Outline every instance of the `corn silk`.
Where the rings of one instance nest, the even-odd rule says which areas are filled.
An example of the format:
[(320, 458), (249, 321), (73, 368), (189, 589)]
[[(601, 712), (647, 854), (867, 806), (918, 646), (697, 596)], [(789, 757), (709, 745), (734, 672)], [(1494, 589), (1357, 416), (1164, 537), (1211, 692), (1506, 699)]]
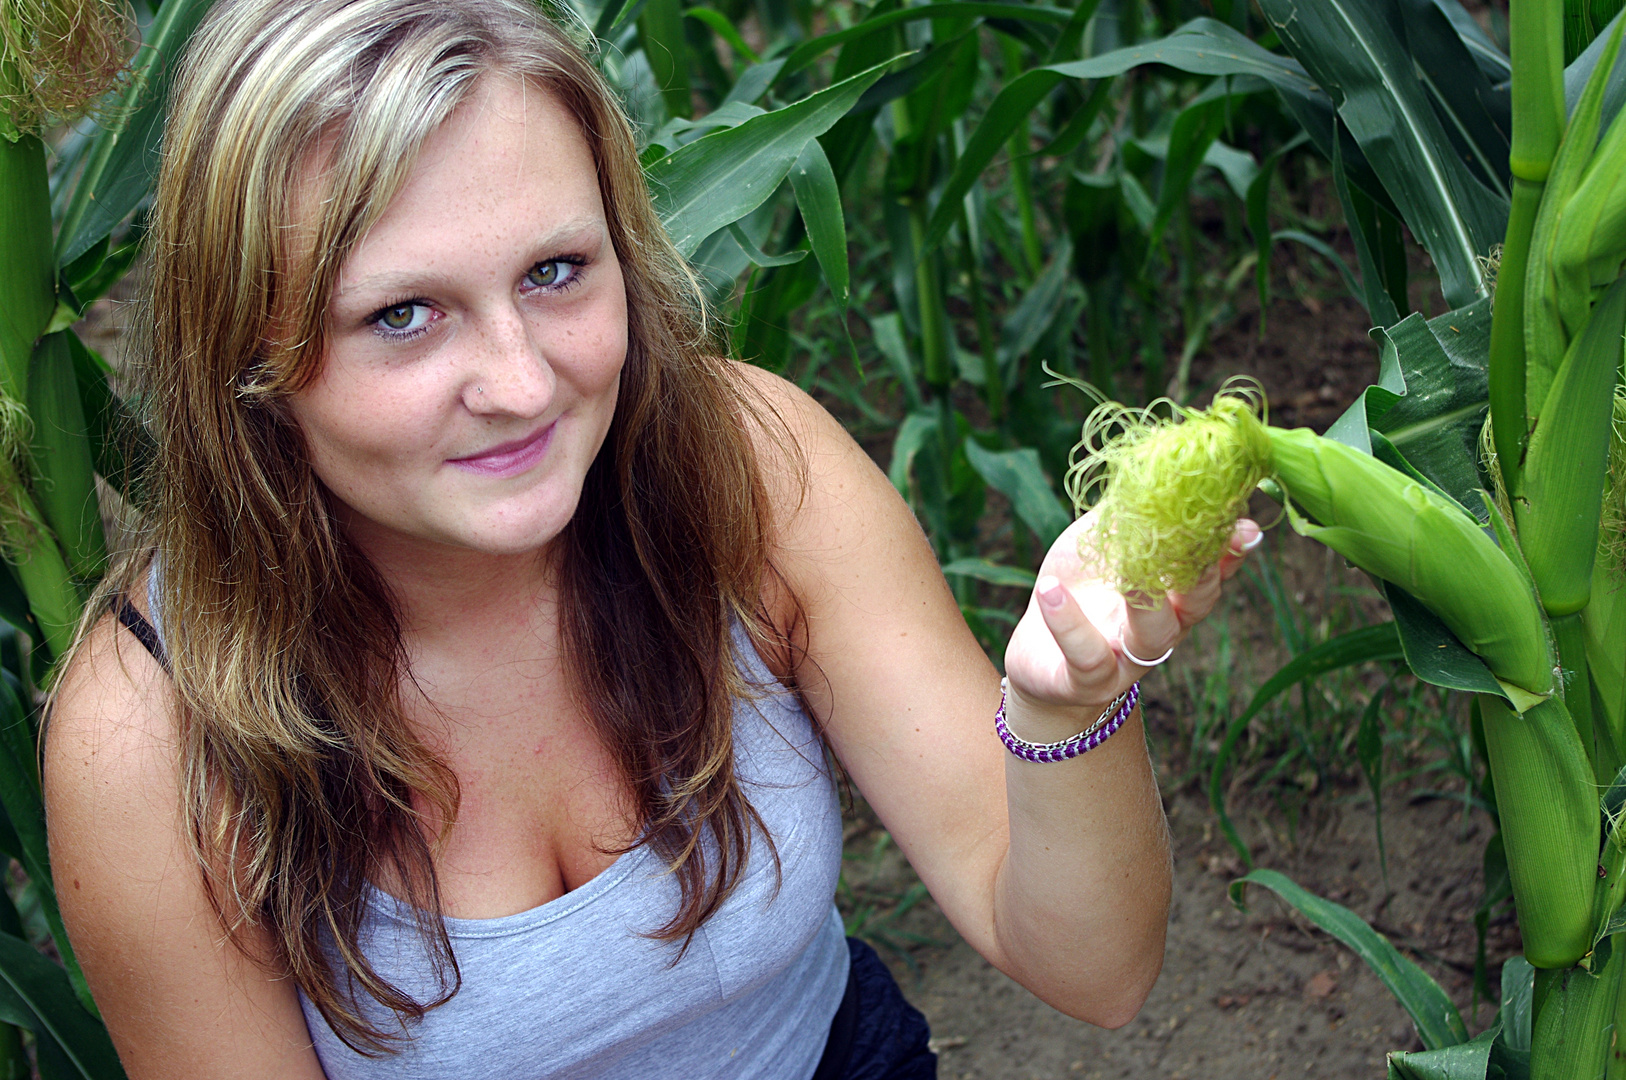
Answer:
[(1067, 490), (1078, 513), (1093, 504), (1096, 514), (1092, 529), (1079, 537), (1080, 552), (1088, 560), (1093, 546), (1113, 584), (1138, 606), (1157, 607), (1166, 591), (1188, 592), (1225, 552), (1237, 519), (1245, 512), (1251, 492), (1272, 470), (1272, 451), (1265, 425), (1266, 405), (1263, 392), (1255, 383), (1234, 381), (1223, 388), (1207, 410), (1180, 406), (1165, 399), (1140, 410), (1108, 401), (1088, 416), (1067, 477)]

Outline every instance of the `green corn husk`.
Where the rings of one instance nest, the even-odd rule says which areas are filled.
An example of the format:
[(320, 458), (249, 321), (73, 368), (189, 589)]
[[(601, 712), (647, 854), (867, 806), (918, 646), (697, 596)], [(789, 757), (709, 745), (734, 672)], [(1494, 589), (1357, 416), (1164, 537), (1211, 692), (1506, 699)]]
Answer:
[(1530, 1080), (1590, 1080), (1604, 1075), (1613, 1037), (1610, 1023), (1619, 993), (1623, 957), (1611, 955), (1597, 976), (1581, 968), (1563, 973), (1558, 984), (1550, 992), (1534, 1023)]
[(1535, 595), (1521, 572), (1462, 507), (1365, 453), (1304, 429), (1285, 430), (1269, 428), (1276, 475), (1293, 503), (1320, 524), (1294, 522), (1299, 531), (1333, 548), (1356, 566), (1407, 591), (1437, 615), (1469, 649), (1478, 655), (1499, 680), (1538, 699), (1551, 692), (1553, 657)]
[[(1591, 303), (1590, 287), (1572, 288), (1557, 276), (1559, 263), (1570, 265), (1590, 255), (1573, 253), (1576, 243), (1590, 244), (1590, 237), (1577, 242), (1574, 227), (1566, 232), (1563, 220), (1572, 209), (1584, 217), (1591, 204), (1580, 205), (1574, 200), (1597, 150), (1604, 92), (1621, 44), (1624, 22), (1616, 26), (1574, 110), (1554, 158), (1533, 231), (1526, 272), (1524, 300), (1526, 379), (1526, 413), (1538, 417), (1573, 336), (1580, 332)], [(1560, 236), (1566, 236), (1566, 248), (1560, 249)]]
[(1560, 696), (1554, 695), (1519, 716), (1499, 696), (1479, 695), (1483, 729), (1526, 958), (1537, 968), (1567, 968), (1591, 949), (1600, 831), (1597, 791), (1584, 747)]
[(1604, 488), (1607, 482), (1613, 415), (1614, 389), (1622, 359), (1622, 331), (1626, 326), (1626, 280), (1617, 281), (1597, 305), (1581, 334), (1575, 338), (1558, 369), (1529, 441), (1520, 487), (1512, 501), (1520, 541), (1544, 609), (1553, 617), (1574, 614), (1586, 606), (1591, 590), (1592, 564), (1598, 542)]

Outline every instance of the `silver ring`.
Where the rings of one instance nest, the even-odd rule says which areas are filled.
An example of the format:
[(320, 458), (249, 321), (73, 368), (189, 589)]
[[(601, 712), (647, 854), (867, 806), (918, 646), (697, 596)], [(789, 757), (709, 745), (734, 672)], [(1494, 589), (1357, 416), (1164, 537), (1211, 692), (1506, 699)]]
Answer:
[(1120, 639), (1120, 647), (1125, 658), (1138, 665), (1148, 669), (1161, 665), (1171, 657), (1174, 650), (1173, 645), (1163, 654), (1155, 660), (1147, 661), (1135, 656), (1128, 648), (1126, 641)]

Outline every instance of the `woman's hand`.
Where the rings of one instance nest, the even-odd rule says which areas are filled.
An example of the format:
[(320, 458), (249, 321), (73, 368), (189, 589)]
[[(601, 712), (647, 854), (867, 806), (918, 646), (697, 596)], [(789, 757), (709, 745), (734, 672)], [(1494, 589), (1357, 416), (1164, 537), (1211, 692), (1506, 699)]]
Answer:
[[(1047, 552), (1025, 614), (1013, 633), (1004, 655), (1011, 696), (1020, 702), (1024, 717), (1054, 732), (1024, 728), (1020, 734), (1036, 742), (1065, 737), (1076, 731), (1081, 712), (1101, 709), (1151, 667), (1134, 660), (1158, 661), (1213, 609), (1224, 581), (1233, 576), (1262, 535), (1256, 522), (1239, 518), (1226, 553), (1188, 593), (1167, 592), (1158, 605), (1144, 595), (1123, 596), (1104, 580), (1103, 570), (1088, 544), (1093, 522), (1093, 511), (1066, 529)], [(1079, 538), (1085, 538), (1086, 554), (1079, 555)]]

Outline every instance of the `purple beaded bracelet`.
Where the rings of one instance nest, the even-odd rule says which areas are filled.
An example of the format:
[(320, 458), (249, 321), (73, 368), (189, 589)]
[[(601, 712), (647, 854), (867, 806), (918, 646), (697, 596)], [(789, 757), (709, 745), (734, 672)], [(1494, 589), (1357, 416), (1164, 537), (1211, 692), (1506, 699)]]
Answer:
[(1065, 740), (1043, 744), (1027, 742), (1011, 732), (1005, 718), (1008, 682), (1002, 679), (1002, 700), (995, 714), (995, 730), (1010, 753), (1029, 762), (1046, 763), (1067, 760), (1094, 749), (1118, 730), (1138, 703), (1139, 689), (1138, 681), (1113, 700), (1091, 726)]

